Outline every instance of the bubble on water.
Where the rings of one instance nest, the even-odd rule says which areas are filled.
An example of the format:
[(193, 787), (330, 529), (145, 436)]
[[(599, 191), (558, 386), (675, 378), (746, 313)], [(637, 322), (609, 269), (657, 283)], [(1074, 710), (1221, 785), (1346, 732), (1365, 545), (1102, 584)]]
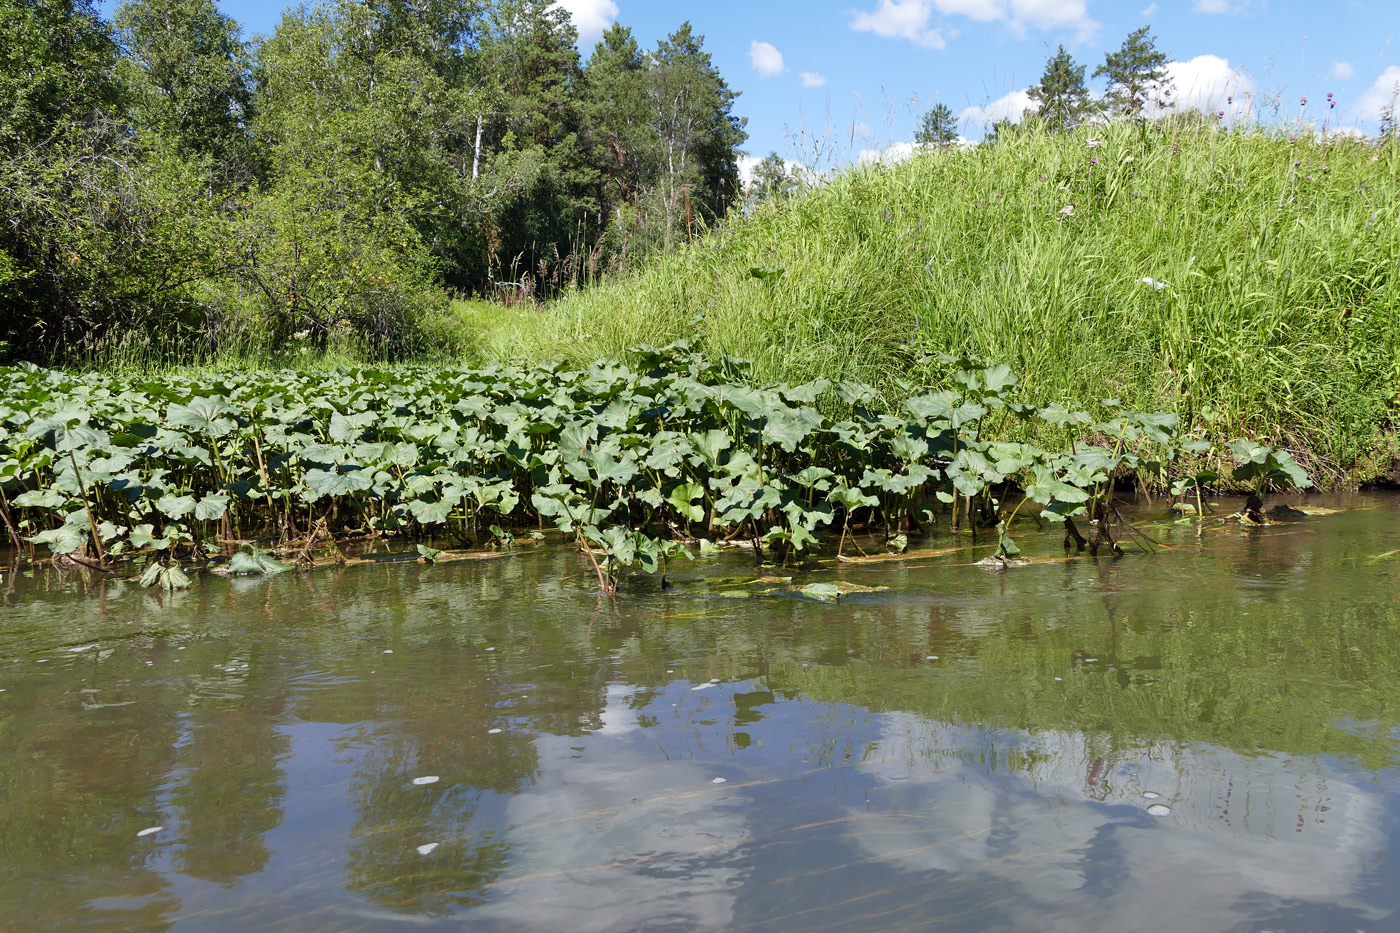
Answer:
[(707, 682), (696, 685), (691, 688), (692, 691), (696, 691), (706, 689), (715, 685)]
[(440, 780), (440, 777), (435, 775), (415, 777), (411, 783), (419, 786), (428, 785), (436, 783)]
[(926, 660), (932, 661), (934, 660), (938, 660), (940, 656), (934, 655), (926, 656)]
[(391, 649), (385, 649), (382, 653), (387, 655), (388, 654), (392, 654), (395, 652)]
[(434, 842), (421, 845), (416, 848), (416, 851), (421, 855), (430, 855), (435, 849), (439, 847), (440, 843)]
[(1063, 678), (1057, 676), (1053, 679), (1058, 682), (1062, 682)]
[(141, 830), (136, 833), (137, 837), (145, 837), (160, 832), (164, 830), (164, 826), (153, 826)]
[(717, 777), (712, 779), (711, 783), (717, 785), (726, 783), (728, 779), (721, 777)]
[(485, 651), (489, 652), (493, 652), (497, 649), (494, 647), (487, 647)]
[(1151, 791), (1147, 791), (1142, 794), (1143, 798), (1155, 800), (1160, 798), (1160, 794)]
[(503, 730), (499, 728), (493, 728), (488, 730), (488, 734), (493, 735), (500, 734)]
[(1148, 807), (1146, 812), (1150, 815), (1157, 816), (1165, 816), (1170, 814), (1170, 808), (1161, 804), (1155, 804)]
[(98, 646), (96, 643), (88, 645), (68, 648), (68, 651), (72, 653), (78, 653), (88, 651), (97, 648)]

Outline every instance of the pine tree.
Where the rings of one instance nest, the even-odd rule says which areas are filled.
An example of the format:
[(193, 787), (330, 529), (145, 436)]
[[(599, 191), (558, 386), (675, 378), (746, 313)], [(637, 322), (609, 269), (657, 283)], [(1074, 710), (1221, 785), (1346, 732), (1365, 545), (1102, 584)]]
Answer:
[(1039, 83), (1028, 90), (1029, 96), (1039, 104), (1038, 115), (1044, 126), (1052, 132), (1074, 129), (1098, 109), (1084, 81), (1086, 66), (1077, 64), (1061, 44), (1055, 55), (1049, 59)]
[(610, 204), (635, 202), (645, 177), (655, 175), (656, 137), (648, 122), (646, 63), (630, 28), (614, 23), (602, 36), (583, 71), (580, 93), (580, 106), (593, 164), (597, 167), (603, 186), (600, 196), (601, 208), (606, 214)]
[(1148, 105), (1165, 106), (1171, 96), (1172, 90), (1166, 69), (1167, 56), (1156, 48), (1155, 38), (1149, 35), (1150, 26), (1145, 26), (1129, 34), (1118, 51), (1110, 53), (1092, 75), (1096, 78), (1106, 76), (1110, 82), (1105, 102), (1111, 111), (1130, 118), (1142, 118)]
[(924, 114), (920, 126), (915, 134), (915, 142), (921, 145), (945, 149), (949, 148), (956, 142), (958, 135), (955, 116), (949, 107), (943, 103), (939, 103)]
[(662, 162), (662, 192), (667, 243), (674, 242), (673, 231), (682, 230), (688, 238), (697, 218), (707, 221), (723, 216), (739, 192), (738, 148), (748, 136), (744, 129), (747, 119), (734, 116), (731, 110), (738, 94), (730, 89), (703, 48), (704, 37), (694, 33), (688, 21), (664, 39), (648, 59), (648, 94)]

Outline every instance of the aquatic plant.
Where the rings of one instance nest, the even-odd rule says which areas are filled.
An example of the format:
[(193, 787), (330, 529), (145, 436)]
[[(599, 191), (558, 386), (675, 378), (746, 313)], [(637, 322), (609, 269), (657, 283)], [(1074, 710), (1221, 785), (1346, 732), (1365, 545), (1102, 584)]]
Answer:
[[(787, 564), (815, 550), (835, 528), (841, 554), (857, 521), (898, 548), (947, 517), (951, 533), (992, 533), (1002, 560), (1017, 556), (1012, 530), (1019, 515), (1063, 524), (1067, 547), (1119, 550), (1112, 496), (1122, 481), (1166, 488), (1175, 469), (1200, 484), (1203, 473), (1180, 465), (1209, 451), (1199, 438), (1178, 439), (1175, 415), (1134, 412), (1109, 399), (1092, 412), (1016, 401), (1018, 380), (1007, 366), (954, 356), (940, 360), (953, 390), (911, 394), (892, 410), (880, 407), (874, 390), (859, 383), (758, 384), (748, 380), (743, 360), (704, 358), (683, 341), (662, 349), (634, 348), (635, 367), (605, 360), (584, 368), (344, 369), (331, 373), (241, 373), (156, 383), (23, 367), (0, 370), (0, 516), (15, 547), (42, 545), (69, 562), (104, 570), (135, 558), (148, 564), (145, 583), (170, 587), (184, 585), (183, 567), (229, 564), (231, 572), (275, 573), (279, 562), (244, 543), (254, 540), (297, 562), (352, 536), (445, 540), (455, 546), (511, 545), (515, 529), (550, 524), (579, 545), (608, 593), (629, 567), (661, 575), (699, 539), (745, 543), (759, 560)], [(1234, 444), (1240, 482), (1306, 485), (1307, 479), (1285, 452), (1243, 441)], [(1013, 421), (1042, 423), (1070, 439), (1062, 450), (997, 439)]]

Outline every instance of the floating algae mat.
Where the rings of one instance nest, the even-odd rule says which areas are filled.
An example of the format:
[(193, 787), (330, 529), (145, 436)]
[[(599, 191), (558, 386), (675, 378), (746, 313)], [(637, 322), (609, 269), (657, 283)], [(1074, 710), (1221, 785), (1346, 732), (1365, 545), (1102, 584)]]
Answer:
[(906, 929), (1080, 931), (1386, 930), (1400, 928), (1400, 797), (1400, 498), (1353, 496), (1269, 501), (1337, 510), (1255, 528), (1215, 521), (1203, 536), (1160, 503), (1124, 514), (1160, 545), (1155, 551), (1063, 560), (1058, 534), (1023, 535), (1024, 567), (978, 567), (985, 546), (886, 562), (833, 561), (756, 571), (752, 553), (728, 551), (683, 565), (666, 588), (657, 576), (629, 575), (617, 598), (600, 597), (582, 555), (568, 547), (518, 548), (490, 561), (391, 561), (252, 577), (201, 575), (175, 593), (85, 572), (22, 564), (0, 578), (1, 896), (6, 930), (716, 930)]

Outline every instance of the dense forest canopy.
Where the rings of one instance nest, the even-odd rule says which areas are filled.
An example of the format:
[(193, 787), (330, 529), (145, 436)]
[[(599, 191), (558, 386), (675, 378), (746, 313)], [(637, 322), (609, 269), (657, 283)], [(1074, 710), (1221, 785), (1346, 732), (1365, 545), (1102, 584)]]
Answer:
[(0, 0), (0, 357), (79, 361), (137, 341), (149, 356), (189, 357), (191, 347), (273, 348), (298, 339), (313, 347), (348, 339), (377, 356), (410, 353), (449, 293), (535, 297), (621, 269), (718, 221), (737, 200), (739, 148), (747, 137), (731, 90), (688, 23), (646, 51), (623, 25), (612, 26), (583, 63), (569, 14), (543, 0), (319, 0), (287, 10), (273, 34), (251, 43), (212, 0), (128, 0), (106, 23), (89, 0)]

